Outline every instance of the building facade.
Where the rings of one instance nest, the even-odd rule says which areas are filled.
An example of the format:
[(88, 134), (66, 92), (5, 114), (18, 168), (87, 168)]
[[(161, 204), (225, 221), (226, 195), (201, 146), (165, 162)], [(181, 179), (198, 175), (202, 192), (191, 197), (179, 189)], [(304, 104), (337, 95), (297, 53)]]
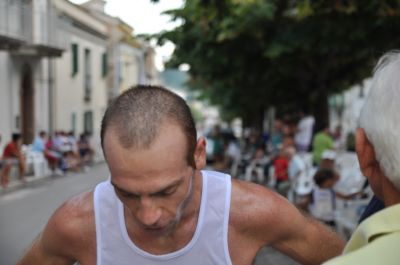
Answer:
[(97, 149), (97, 154), (101, 154), (100, 147), (100, 137), (99, 135), (101, 120), (107, 105), (107, 44), (108, 34), (106, 24), (92, 16), (82, 7), (65, 0), (54, 0), (59, 20), (59, 32), (68, 38), (68, 47), (60, 59), (56, 60), (53, 65), (55, 73), (55, 88), (52, 99), (54, 103), (52, 110), (53, 114), (54, 129), (67, 132), (74, 132), (76, 136), (84, 132), (92, 134), (92, 143)]
[(105, 23), (107, 26), (109, 39), (107, 44), (108, 64), (109, 73), (107, 79), (109, 101), (114, 98), (127, 89), (138, 84), (145, 84), (149, 83), (146, 72), (146, 63), (147, 47), (145, 42), (134, 37), (133, 32), (133, 28), (125, 22), (119, 18), (111, 16), (105, 13), (105, 0), (90, 0), (82, 5), (88, 12)]
[(11, 137), (11, 133), (20, 132), (23, 137), (23, 142), (27, 144), (31, 142), (39, 130), (47, 130), (51, 127), (50, 106), (51, 102), (49, 96), (53, 88), (52, 83), (54, 77), (50, 67), (52, 61), (61, 56), (65, 48), (65, 43), (62, 37), (56, 31), (57, 23), (53, 6), (51, 0), (34, 0), (30, 1), (16, 0), (1, 0), (0, 5), (0, 64), (3, 68), (0, 72), (0, 116), (1, 120), (0, 127), (0, 133), (2, 137), (1, 148)]
[(77, 135), (84, 132), (92, 133), (92, 144), (97, 147), (97, 153), (101, 155), (99, 131), (102, 117), (109, 101), (130, 87), (139, 84), (159, 84), (158, 74), (154, 62), (155, 51), (148, 43), (133, 36), (133, 28), (120, 19), (104, 13), (104, 0), (91, 0), (82, 5), (77, 5), (65, 0), (0, 0), (0, 64), (2, 68), (0, 72), (0, 132), (1, 138), (0, 151), (10, 139), (13, 132), (22, 132), (24, 144), (30, 144), (39, 131), (43, 130), (52, 133), (56, 131), (73, 132)]

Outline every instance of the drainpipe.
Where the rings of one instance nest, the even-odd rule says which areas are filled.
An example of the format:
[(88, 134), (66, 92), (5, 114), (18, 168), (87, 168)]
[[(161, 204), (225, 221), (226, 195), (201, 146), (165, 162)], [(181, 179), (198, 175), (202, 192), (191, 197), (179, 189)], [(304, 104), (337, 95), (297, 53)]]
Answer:
[(49, 135), (52, 135), (54, 132), (54, 116), (55, 118), (54, 109), (55, 111), (54, 100), (55, 97), (54, 92), (54, 68), (53, 70), (54, 64), (53, 59), (49, 56), (48, 63), (48, 98), (49, 110), (48, 108), (49, 114)]

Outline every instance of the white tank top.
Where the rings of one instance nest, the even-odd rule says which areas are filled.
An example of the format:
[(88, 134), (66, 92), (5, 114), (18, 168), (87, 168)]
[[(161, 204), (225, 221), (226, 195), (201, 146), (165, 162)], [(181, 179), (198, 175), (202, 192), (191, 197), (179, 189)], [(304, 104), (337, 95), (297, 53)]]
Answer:
[(114, 189), (109, 180), (101, 183), (97, 185), (94, 194), (94, 204), (96, 228), (97, 254), (97, 265), (155, 265), (159, 264), (168, 265), (232, 265), (228, 248), (228, 227), (231, 193), (231, 179), (229, 175), (224, 174), (212, 171), (202, 171), (203, 185), (199, 216), (195, 233), (189, 243), (185, 246), (177, 251), (161, 255), (156, 255), (146, 252), (135, 245), (128, 235), (125, 223), (123, 205), (116, 195)]

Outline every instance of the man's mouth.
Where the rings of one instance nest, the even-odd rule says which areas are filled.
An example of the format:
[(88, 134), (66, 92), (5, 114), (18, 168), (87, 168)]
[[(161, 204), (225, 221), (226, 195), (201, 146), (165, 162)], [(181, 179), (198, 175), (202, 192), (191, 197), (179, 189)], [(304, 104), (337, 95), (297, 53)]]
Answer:
[(161, 236), (165, 234), (167, 234), (168, 230), (168, 226), (160, 226), (156, 227), (145, 227), (144, 229), (147, 234), (155, 236)]
[(162, 226), (158, 227), (145, 227), (145, 230), (152, 231), (160, 231), (165, 229), (165, 227), (160, 227)]

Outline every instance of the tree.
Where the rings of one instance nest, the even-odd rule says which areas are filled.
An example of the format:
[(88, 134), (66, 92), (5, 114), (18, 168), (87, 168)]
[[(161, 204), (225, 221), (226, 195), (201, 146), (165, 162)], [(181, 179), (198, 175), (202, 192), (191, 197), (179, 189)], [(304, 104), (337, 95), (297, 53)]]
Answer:
[(247, 125), (261, 127), (264, 110), (271, 105), (282, 111), (298, 109), (305, 105), (310, 106), (319, 123), (328, 121), (328, 96), (346, 89), (368, 77), (377, 58), (390, 49), (399, 47), (400, 39), (396, 33), (400, 32), (399, 1), (384, 1), (374, 0), (368, 1), (344, 0), (318, 1), (304, 0), (300, 1), (274, 0), (187, 0), (182, 9), (172, 10), (168, 12), (175, 19), (182, 19), (182, 25), (171, 31), (163, 32), (158, 36), (160, 41), (167, 39), (177, 45), (169, 66), (176, 66), (183, 63), (189, 63), (191, 77), (190, 86), (219, 106), (228, 117), (236, 115), (242, 117)]

